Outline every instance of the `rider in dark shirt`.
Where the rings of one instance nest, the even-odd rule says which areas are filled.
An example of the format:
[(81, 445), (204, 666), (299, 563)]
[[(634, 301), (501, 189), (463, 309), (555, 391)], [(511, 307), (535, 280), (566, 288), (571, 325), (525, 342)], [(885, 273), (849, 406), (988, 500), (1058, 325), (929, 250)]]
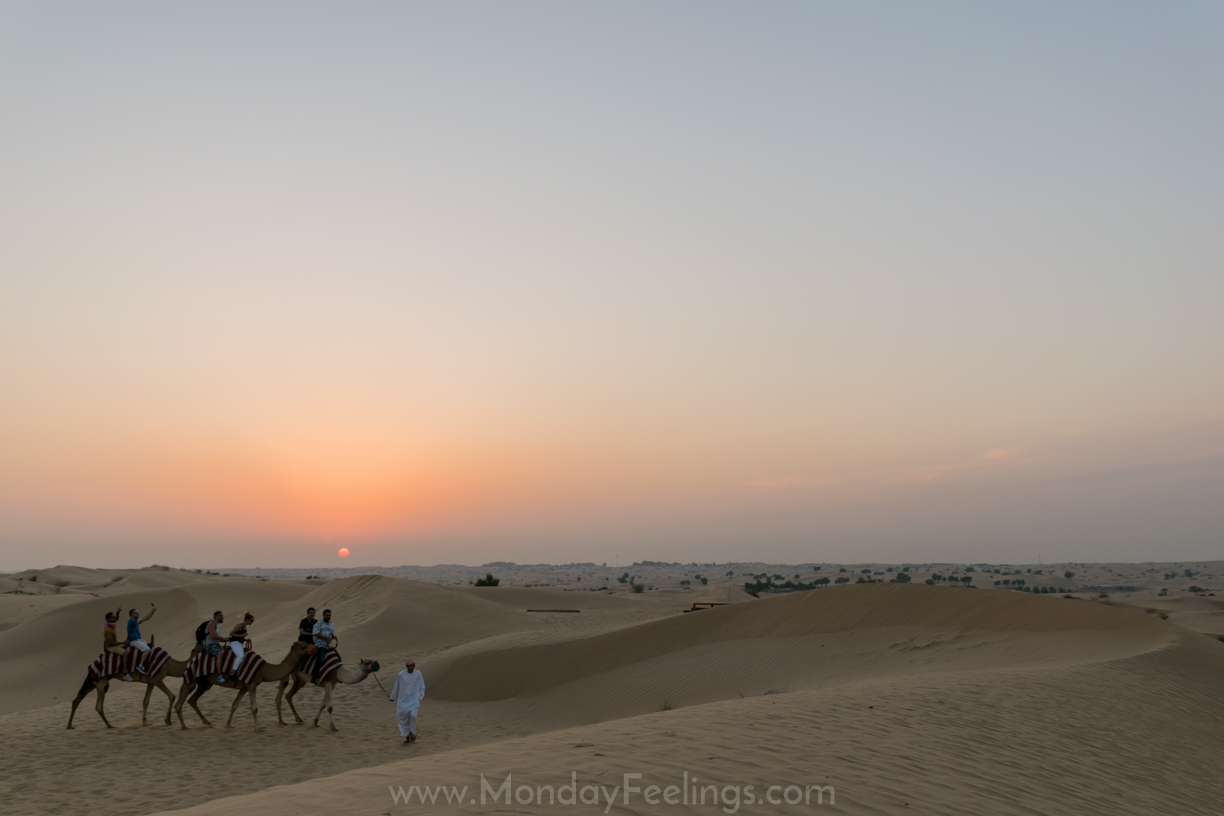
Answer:
[(315, 615), (316, 610), (312, 607), (307, 610), (306, 615), (299, 624), (299, 641), (309, 645), (313, 643), (313, 629), (316, 622)]

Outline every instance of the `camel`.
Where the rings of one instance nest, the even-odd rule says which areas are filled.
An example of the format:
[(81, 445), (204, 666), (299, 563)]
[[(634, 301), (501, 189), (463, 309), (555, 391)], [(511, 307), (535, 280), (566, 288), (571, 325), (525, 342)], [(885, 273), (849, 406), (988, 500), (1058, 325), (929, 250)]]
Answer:
[(142, 726), (147, 725), (147, 714), (152, 692), (155, 687), (160, 689), (167, 695), (169, 703), (164, 722), (167, 726), (172, 724), (171, 714), (175, 700), (175, 696), (164, 683), (166, 677), (182, 677), (189, 660), (180, 661), (170, 657), (156, 675), (138, 675), (131, 681), (124, 680), (121, 673), (95, 678), (89, 673), (72, 703), (67, 729), (72, 730), (75, 713), (80, 703), (88, 693), (96, 688), (97, 694), (96, 710), (108, 728), (113, 728), (104, 712), (104, 700), (111, 679), (118, 679), (123, 682), (141, 682), (146, 683), (142, 714)]
[[(334, 732), (338, 731), (332, 718), (332, 694), (337, 683), (351, 684), (360, 683), (372, 673), (380, 669), (379, 662), (363, 658), (359, 660), (357, 669), (341, 665), (328, 673), (319, 680), (324, 689), (324, 697), (313, 723), (313, 727), (318, 727), (321, 716), (325, 709), (328, 713), (330, 730)], [(282, 696), (288, 702), (297, 724), (304, 722), (294, 707), (293, 697), (301, 688), (311, 682), (311, 675), (298, 669), (292, 673), (293, 686), (285, 697), (284, 692), (290, 678), (286, 677), (279, 682), (276, 702), (278, 719), (281, 725), (286, 725), (282, 717)]]
[[(284, 660), (276, 664), (266, 662), (257, 672), (249, 686), (242, 685), (235, 679), (230, 677), (223, 683), (217, 683), (217, 673), (199, 677), (192, 683), (183, 682), (175, 707), (182, 729), (187, 730), (182, 713), (182, 707), (185, 700), (189, 703), (206, 726), (211, 727), (212, 723), (204, 716), (197, 704), (198, 700), (213, 685), (239, 690), (232, 707), (225, 727), (230, 727), (239, 703), (245, 694), (250, 693), (250, 704), (254, 722), (254, 731), (262, 731), (258, 721), (258, 707), (256, 697), (256, 692), (259, 685), (265, 682), (279, 682), (291, 674), (305, 653), (306, 644), (295, 641)], [(189, 700), (186, 696), (194, 690)]]

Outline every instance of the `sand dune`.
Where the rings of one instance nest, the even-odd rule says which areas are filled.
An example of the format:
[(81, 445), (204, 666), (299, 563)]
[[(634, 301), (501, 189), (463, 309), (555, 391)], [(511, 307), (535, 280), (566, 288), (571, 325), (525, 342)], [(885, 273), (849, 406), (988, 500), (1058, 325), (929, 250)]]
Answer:
[[(929, 654), (915, 655), (934, 646), (952, 644), (977, 650), (961, 658), (977, 665), (1069, 659), (1101, 659), (1150, 649), (1170, 639), (1168, 628), (1136, 610), (1118, 610), (1098, 604), (1025, 595), (897, 584), (875, 584), (856, 587), (853, 591), (822, 591), (791, 594), (749, 604), (739, 604), (662, 620), (577, 641), (487, 650), (462, 649), (456, 656), (440, 655), (433, 695), (457, 701), (491, 700), (538, 693), (591, 675), (617, 671), (609, 685), (623, 688), (633, 673), (619, 670), (648, 662), (641, 670), (656, 676), (676, 671), (694, 675), (689, 682), (677, 682), (673, 696), (691, 694), (707, 700), (720, 675), (731, 672), (742, 689), (745, 665), (753, 666), (754, 685), (786, 681), (798, 683), (846, 670), (845, 654), (890, 653), (893, 670), (926, 662)], [(843, 654), (843, 662), (831, 664), (830, 651)], [(1038, 641), (1023, 636), (1046, 635)], [(678, 659), (660, 662), (665, 655)]]
[[(837, 688), (734, 700), (514, 739), (352, 771), (318, 782), (281, 787), (176, 811), (183, 816), (261, 816), (268, 813), (359, 816), (416, 812), (431, 806), (393, 804), (389, 790), (416, 786), (468, 788), (459, 805), (432, 807), (449, 812), (549, 812), (553, 807), (479, 802), (482, 773), (496, 789), (510, 774), (514, 788), (565, 785), (576, 772), (579, 785), (620, 786), (626, 773), (643, 773), (637, 786), (680, 784), (685, 775), (716, 786), (727, 810), (734, 809), (726, 785), (753, 786), (753, 796), (765, 796), (768, 785), (832, 786), (835, 804), (744, 806), (742, 812), (934, 814), (1218, 814), (1218, 720), (1223, 713), (1215, 679), (1224, 667), (1224, 651), (1190, 635), (1156, 651), (1118, 660), (1063, 666), (1052, 671), (1012, 670), (962, 672), (917, 678), (893, 677)], [(727, 812), (708, 803), (703, 807), (647, 806), (638, 792), (626, 807), (618, 790), (611, 813)]]
[[(594, 778), (641, 771), (662, 778), (687, 771), (732, 785), (777, 780), (831, 781), (840, 793), (836, 809), (860, 812), (998, 813), (1062, 811), (1082, 813), (1208, 812), (1208, 767), (1220, 749), (1218, 679), (1224, 669), (1224, 644), (1175, 623), (1180, 615), (1208, 622), (1221, 611), (1212, 598), (1178, 598), (1166, 622), (1145, 607), (1008, 592), (900, 584), (868, 584), (756, 599), (725, 587), (647, 592), (574, 592), (542, 587), (445, 587), (383, 576), (355, 576), (333, 581), (273, 581), (156, 568), (122, 573), (54, 568), (38, 580), (79, 580), (83, 594), (8, 595), (23, 603), (46, 603), (0, 634), (5, 778), (0, 790), (13, 813), (77, 813), (85, 800), (93, 813), (148, 813), (192, 806), (194, 813), (382, 814), (409, 811), (391, 802), (386, 785), (469, 784), (482, 771), (545, 784), (574, 770)], [(369, 656), (384, 662), (386, 683), (404, 654), (416, 655), (429, 683), (420, 743), (399, 746), (388, 703), (373, 679), (336, 693), (337, 734), (294, 724), (254, 734), (244, 706), (233, 729), (205, 729), (188, 714), (189, 729), (138, 726), (142, 688), (123, 683), (108, 697), (108, 713), (121, 728), (107, 732), (87, 703), (73, 732), (63, 731), (67, 703), (99, 648), (101, 615), (120, 606), (145, 608), (152, 600), (160, 611), (143, 629), (174, 654), (187, 654), (195, 626), (215, 609), (256, 614), (256, 649), (276, 660), (291, 641), (305, 606), (333, 609), (346, 662)], [(97, 786), (111, 784), (115, 751), (138, 756), (142, 775), (159, 782), (95, 805)], [(202, 701), (210, 717), (223, 723), (234, 694), (220, 689)], [(730, 606), (680, 614), (701, 593), (734, 598)], [(1124, 802), (1116, 794), (1137, 779), (1159, 779)], [(299, 697), (299, 709), (312, 715), (320, 694), (309, 688)], [(260, 695), (261, 721), (276, 723), (271, 693)], [(1154, 810), (1153, 785), (1164, 791), (1166, 808)], [(576, 609), (580, 612), (531, 612), (527, 609)], [(617, 811), (649, 810), (640, 802)]]

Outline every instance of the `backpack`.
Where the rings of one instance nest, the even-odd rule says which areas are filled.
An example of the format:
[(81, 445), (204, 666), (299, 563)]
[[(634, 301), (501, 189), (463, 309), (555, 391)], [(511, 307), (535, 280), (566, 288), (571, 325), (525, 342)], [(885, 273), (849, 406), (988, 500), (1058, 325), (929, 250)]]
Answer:
[(208, 625), (211, 621), (211, 619), (206, 620), (198, 626), (195, 632), (196, 644), (202, 644), (207, 634)]

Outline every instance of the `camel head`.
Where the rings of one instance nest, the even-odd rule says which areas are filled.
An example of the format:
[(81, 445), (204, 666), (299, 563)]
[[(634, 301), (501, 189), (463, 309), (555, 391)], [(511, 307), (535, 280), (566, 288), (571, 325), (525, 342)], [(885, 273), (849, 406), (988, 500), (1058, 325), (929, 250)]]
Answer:
[(338, 671), (337, 678), (341, 683), (349, 684), (361, 682), (381, 668), (379, 662), (371, 659), (360, 658), (356, 667), (341, 666)]

